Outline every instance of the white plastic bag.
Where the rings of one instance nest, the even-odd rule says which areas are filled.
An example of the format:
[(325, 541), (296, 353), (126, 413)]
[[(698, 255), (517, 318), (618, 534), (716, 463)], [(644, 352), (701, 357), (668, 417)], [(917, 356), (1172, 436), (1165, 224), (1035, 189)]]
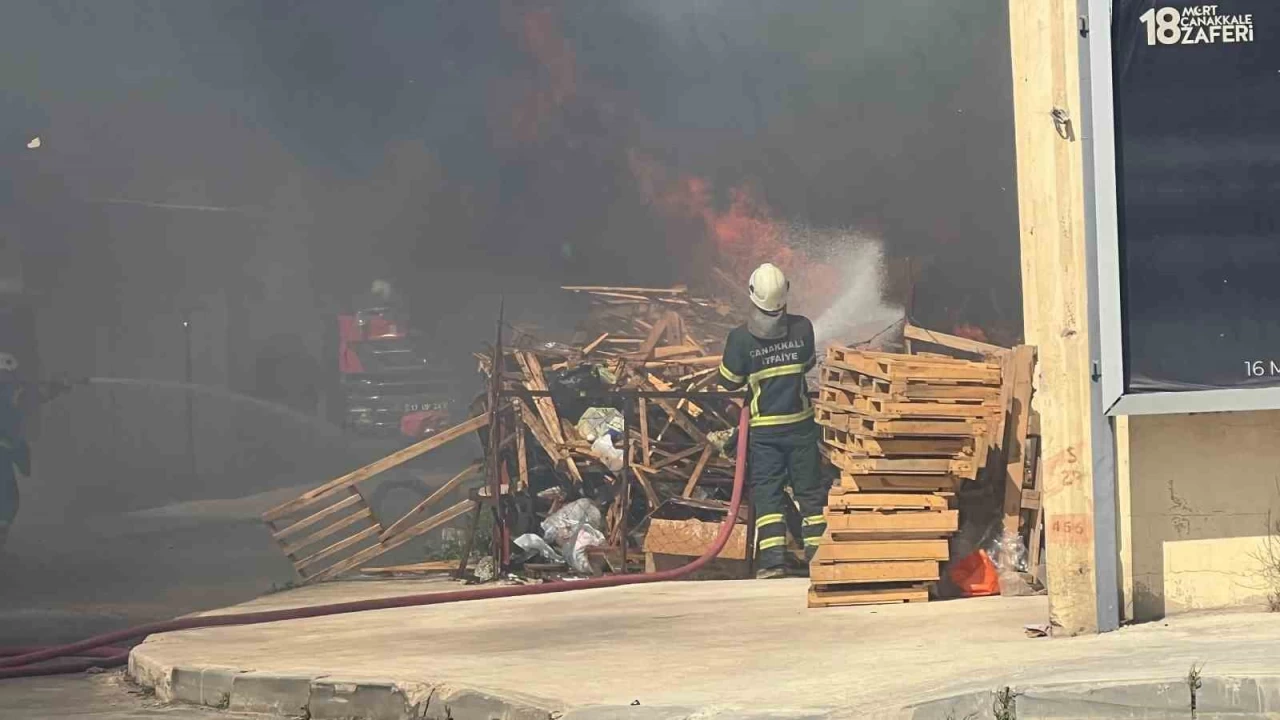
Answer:
[(592, 565), (586, 550), (590, 548), (606, 545), (607, 540), (603, 533), (592, 526), (583, 524), (574, 535), (569, 545), (565, 550), (565, 560), (571, 569), (581, 574), (592, 575), (597, 574), (597, 570)]
[(603, 527), (603, 517), (600, 510), (590, 499), (582, 498), (569, 503), (547, 517), (541, 524), (544, 539), (552, 545), (563, 550), (573, 539), (576, 535), (578, 528), (584, 524), (599, 529)]
[(585, 574), (595, 574), (586, 552), (588, 548), (606, 544), (607, 540), (601, 530), (603, 523), (603, 517), (600, 510), (590, 499), (582, 498), (566, 505), (545, 519), (542, 524), (544, 539), (558, 550), (564, 557), (565, 561), (574, 571)]
[(533, 533), (527, 533), (514, 539), (513, 542), (524, 551), (531, 553), (535, 553), (541, 556), (549, 562), (556, 563), (564, 562), (566, 560), (562, 556), (541, 537)]
[(615, 448), (610, 434), (606, 432), (596, 439), (591, 448), (592, 455), (599, 459), (611, 472), (617, 472), (622, 469), (624, 462), (623, 452), (619, 449)]

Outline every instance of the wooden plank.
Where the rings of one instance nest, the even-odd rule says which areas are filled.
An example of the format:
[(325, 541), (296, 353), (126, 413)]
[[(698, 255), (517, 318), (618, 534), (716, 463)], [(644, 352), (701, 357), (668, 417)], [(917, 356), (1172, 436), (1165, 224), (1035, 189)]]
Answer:
[(818, 546), (813, 562), (821, 563), (826, 562), (904, 561), (914, 560), (935, 561), (947, 561), (949, 557), (949, 542), (945, 539), (891, 540), (876, 540), (845, 542), (837, 542), (826, 539)]
[(668, 325), (671, 320), (671, 314), (669, 313), (663, 315), (657, 323), (655, 323), (638, 350), (632, 357), (642, 362), (652, 359), (654, 351), (666, 332)]
[(327, 580), (338, 576), (352, 569), (356, 568), (386, 552), (385, 548), (380, 544), (374, 544), (331, 566), (310, 577), (304, 577), (303, 585)]
[(345, 517), (289, 545), (282, 545), (282, 551), (291, 561), (295, 559), (295, 555), (301, 550), (331, 535), (358, 523), (363, 520), (369, 520), (377, 524), (371, 509), (366, 507), (361, 510)]
[(567, 458), (567, 454), (560, 444), (552, 440), (542, 420), (522, 401), (519, 405), (520, 416), (538, 444), (556, 463), (564, 462)]
[(810, 567), (810, 579), (813, 584), (923, 581), (930, 581), (939, 579), (939, 562), (932, 560), (907, 561), (812, 563)]
[(446, 560), (444, 561), (431, 561), (419, 563), (391, 566), (368, 568), (361, 569), (361, 574), (372, 575), (421, 574), (452, 573), (458, 566), (458, 560)]
[[(678, 427), (697, 443), (706, 443), (706, 434), (698, 428), (688, 416), (669, 400), (659, 398), (652, 401), (666, 412), (672, 423)], [(643, 389), (655, 390), (652, 383), (640, 374), (634, 374), (633, 376)]]
[(630, 470), (635, 476), (645, 495), (650, 511), (656, 510), (661, 503), (660, 497), (656, 492), (646, 471), (633, 464), (630, 466)]
[(607, 340), (611, 335), (607, 332), (603, 333), (593, 341), (583, 348), (582, 353), (584, 358), (588, 356), (600, 346), (600, 344)]
[(424, 454), (449, 442), (486, 426), (489, 420), (488, 413), (484, 413), (426, 439), (378, 460), (350, 473), (335, 479), (293, 500), (266, 511), (262, 516), (263, 521), (272, 522), (313, 504), (315, 500), (337, 488), (356, 484), (373, 476)]
[[(534, 406), (542, 420), (550, 442), (558, 446), (564, 445), (566, 441), (554, 403), (549, 397), (534, 398)], [(515, 356), (525, 375), (526, 389), (546, 392), (548, 388), (540, 363), (534, 354), (523, 351), (516, 351)], [(563, 462), (570, 476), (576, 483), (581, 484), (583, 479), (572, 456), (559, 450), (557, 459)]]
[(920, 341), (968, 353), (985, 356), (996, 356), (1008, 352), (1010, 349), (999, 346), (926, 329), (907, 323), (904, 327), (904, 337), (911, 340)]
[(392, 537), (387, 538), (381, 542), (386, 551), (396, 548), (413, 539), (469, 512), (476, 506), (476, 502), (469, 499), (460, 502), (428, 518)]
[(998, 385), (1000, 381), (1000, 370), (998, 365), (965, 361), (924, 358), (916, 356), (880, 354), (829, 346), (825, 362), (826, 366), (848, 369), (877, 379), (900, 382), (915, 380), (934, 382), (961, 382), (986, 385)]
[(911, 435), (918, 436), (975, 436), (987, 434), (989, 425), (982, 421), (966, 419), (921, 421), (919, 420), (877, 419), (865, 416), (851, 414), (847, 421), (847, 427), (852, 432), (878, 437)]
[[(514, 355), (524, 374), (526, 388), (532, 391), (544, 392), (548, 390), (543, 372), (539, 361), (535, 354), (525, 351), (516, 351)], [(550, 437), (556, 444), (563, 444), (565, 440), (562, 431), (559, 418), (552, 400), (548, 397), (537, 397), (532, 399), (535, 408), (542, 419)]]
[(678, 357), (684, 355), (691, 355), (700, 353), (699, 347), (692, 345), (678, 345), (655, 348), (652, 353), (651, 358), (657, 360), (668, 359)]
[(415, 517), (450, 494), (460, 486), (464, 480), (481, 470), (484, 466), (484, 462), (477, 460), (457, 474), (423, 500), (380, 534), (380, 542), (401, 532), (412, 523)]
[[(1050, 621), (1055, 637), (1097, 632), (1099, 618), (1095, 537), (1114, 534), (1115, 528), (1094, 528), (1093, 457), (1090, 416), (1091, 380), (1091, 329), (1086, 280), (1093, 267), (1086, 250), (1084, 142), (1080, 142), (1078, 122), (1088, 105), (1082, 104), (1079, 71), (1080, 36), (1077, 3), (1064, 0), (1008, 3), (1018, 192), (1023, 317), (1026, 342), (1038, 348), (1038, 408), (1043, 418), (1044, 506), (1048, 526), (1046, 563)], [(1073, 132), (1060, 134), (1047, 113), (1059, 107), (1071, 116)], [(1062, 519), (1081, 532), (1053, 533), (1054, 519)]]
[(944, 457), (955, 458), (975, 458), (974, 452), (977, 440), (972, 437), (957, 436), (951, 437), (926, 437), (884, 438), (862, 435), (845, 430), (824, 426), (822, 430), (824, 443), (853, 454), (875, 457), (902, 456)]
[(273, 538), (280, 542), (306, 528), (346, 509), (363, 502), (359, 494), (352, 492), (344, 499), (274, 533)]
[(946, 498), (930, 494), (858, 492), (860, 493), (845, 493), (829, 495), (827, 507), (833, 510), (851, 510), (864, 509), (871, 510), (892, 508), (897, 509), (945, 510), (950, 508)]
[(671, 455), (656, 463), (645, 463), (655, 471), (656, 471), (697, 454), (705, 452), (706, 444), (696, 445), (692, 447)]
[(996, 401), (940, 402), (891, 400), (863, 395), (840, 387), (822, 386), (819, 390), (819, 401), (836, 409), (843, 409), (866, 416), (884, 419), (897, 418), (968, 418), (991, 419), (1002, 410)]
[(639, 422), (641, 437), (641, 454), (642, 460), (645, 465), (651, 465), (652, 461), (652, 452), (648, 424), (648, 406), (646, 398), (640, 398), (638, 402), (639, 418)]
[(898, 534), (930, 537), (943, 535), (957, 531), (958, 525), (958, 510), (947, 510), (939, 512), (860, 513), (826, 512), (829, 532), (848, 535), (867, 534)]
[(971, 459), (931, 458), (908, 457), (901, 458), (864, 457), (829, 448), (822, 448), (822, 453), (838, 468), (849, 474), (882, 474), (905, 475), (915, 474), (932, 475), (953, 475), (971, 480), (976, 470), (976, 463)]
[(697, 483), (701, 476), (714, 449), (713, 445), (709, 442), (704, 445), (702, 453), (697, 462), (685, 486), (682, 496), (686, 498), (690, 498)]
[(1004, 443), (1006, 466), (1004, 476), (1003, 524), (1004, 532), (1016, 535), (1019, 531), (1023, 485), (1025, 470), (1024, 458), (1028, 431), (1032, 393), (1032, 384), (1036, 359), (1035, 348), (1024, 344), (1013, 349), (1009, 364), (1013, 374), (1008, 423)]
[(826, 585), (811, 587), (808, 594), (808, 608), (817, 608), (886, 604), (928, 602), (928, 588), (923, 585), (913, 585), (905, 587), (877, 585), (858, 586), (854, 585)]
[(854, 349), (850, 352), (859, 353), (869, 358), (894, 364), (899, 364), (946, 367), (983, 368), (990, 370), (998, 366), (998, 362), (981, 361), (959, 358), (937, 354), (922, 353), (918, 354), (909, 354), (866, 349)]
[(300, 572), (316, 563), (368, 539), (376, 538), (381, 528), (374, 525), (328, 546), (294, 563), (296, 569)]
[[(632, 287), (588, 286), (561, 286), (561, 290), (576, 292), (596, 293), (603, 292), (654, 295), (679, 295), (688, 293), (687, 286), (680, 285), (669, 288)], [(647, 301), (649, 297), (642, 298)]]
[[(683, 316), (675, 311), (668, 311), (669, 322), (668, 320), (664, 341), (665, 345), (670, 346), (679, 346), (683, 344), (686, 332), (686, 328)], [(691, 348), (693, 352), (699, 351), (695, 343)]]
[(864, 475), (854, 475), (843, 473), (838, 481), (838, 488), (858, 492), (922, 492), (926, 491), (943, 492), (955, 492), (963, 480), (953, 475), (890, 475), (886, 474)]
[(517, 491), (523, 491), (529, 489), (529, 472), (526, 441), (527, 430), (522, 422), (518, 422), (516, 429), (516, 449), (518, 468), (518, 474)]
[(996, 401), (1000, 398), (1000, 387), (978, 384), (892, 381), (868, 376), (847, 368), (825, 364), (821, 365), (819, 378), (822, 385), (837, 387), (869, 396), (885, 399), (942, 401), (950, 399), (963, 400)]

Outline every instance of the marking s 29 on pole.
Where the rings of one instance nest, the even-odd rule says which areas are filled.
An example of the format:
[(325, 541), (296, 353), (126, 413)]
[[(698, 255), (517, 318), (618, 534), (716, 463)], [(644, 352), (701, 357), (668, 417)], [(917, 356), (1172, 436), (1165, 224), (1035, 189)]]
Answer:
[(1169, 6), (1149, 9), (1138, 18), (1145, 25), (1147, 45), (1187, 45), (1254, 42), (1253, 14), (1221, 14), (1218, 5), (1197, 5), (1181, 8)]

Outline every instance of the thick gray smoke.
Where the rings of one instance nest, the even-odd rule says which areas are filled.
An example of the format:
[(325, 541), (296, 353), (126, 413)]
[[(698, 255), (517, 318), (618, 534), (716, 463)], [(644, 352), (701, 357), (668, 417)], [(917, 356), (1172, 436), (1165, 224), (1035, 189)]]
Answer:
[(853, 345), (873, 339), (904, 318), (905, 309), (886, 299), (886, 271), (883, 246), (879, 239), (851, 231), (819, 230), (793, 225), (787, 233), (788, 244), (805, 252), (825, 276), (833, 269), (842, 280), (836, 293), (813, 290), (824, 287), (825, 278), (811, 277), (803, 268), (791, 278), (795, 290), (791, 303), (794, 310), (809, 314), (813, 322), (816, 341), (820, 347), (831, 344)]
[[(390, 277), (406, 292), (417, 324), (469, 382), (470, 353), (492, 337), (499, 296), (507, 296), (511, 320), (571, 325), (569, 305), (553, 288), (563, 282), (654, 284), (695, 281), (719, 262), (706, 215), (727, 213), (737, 189), (748, 185), (788, 240), (819, 258), (822, 297), (798, 298), (830, 340), (856, 341), (890, 323), (909, 298), (885, 270), (909, 258), (921, 272), (910, 308), (920, 323), (946, 330), (969, 324), (1010, 342), (1021, 325), (1004, 0), (963, 3), (747, 0), (493, 0), (162, 3), (18, 0), (7, 4), (0, 34), (0, 236), (37, 311), (41, 365), (51, 372), (186, 381), (185, 348), (193, 348), (192, 380), (256, 394), (254, 363), (268, 348), (299, 348), (317, 373), (334, 372), (324, 335), (374, 277)], [(76, 463), (158, 475), (185, 464), (181, 429), (169, 421), (182, 402), (110, 392), (48, 413), (45, 438), (80, 438), (78, 453), (47, 454), (46, 472), (79, 472)], [(196, 416), (236, 457), (202, 454), (200, 472), (237, 478), (199, 490), (214, 495), (255, 474), (237, 448), (261, 440), (260, 421), (201, 404)], [(705, 180), (705, 207), (684, 216), (662, 211), (643, 190), (632, 160), (640, 152), (673, 177)], [(126, 492), (100, 487), (68, 497), (89, 507), (108, 499), (133, 502)]]

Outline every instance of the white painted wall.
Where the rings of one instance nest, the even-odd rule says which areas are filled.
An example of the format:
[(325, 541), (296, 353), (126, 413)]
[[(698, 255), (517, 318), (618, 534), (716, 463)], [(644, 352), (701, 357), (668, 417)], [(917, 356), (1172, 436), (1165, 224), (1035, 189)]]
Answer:
[[(1262, 572), (1268, 541), (1280, 555), (1280, 539), (1271, 537), (1267, 522), (1280, 520), (1280, 411), (1154, 416), (1135, 416), (1128, 419), (1128, 497), (1121, 497), (1122, 554), (1126, 578), (1126, 611), (1129, 618), (1141, 621), (1187, 611), (1263, 605), (1271, 589)], [(1126, 466), (1121, 452), (1121, 469)]]

